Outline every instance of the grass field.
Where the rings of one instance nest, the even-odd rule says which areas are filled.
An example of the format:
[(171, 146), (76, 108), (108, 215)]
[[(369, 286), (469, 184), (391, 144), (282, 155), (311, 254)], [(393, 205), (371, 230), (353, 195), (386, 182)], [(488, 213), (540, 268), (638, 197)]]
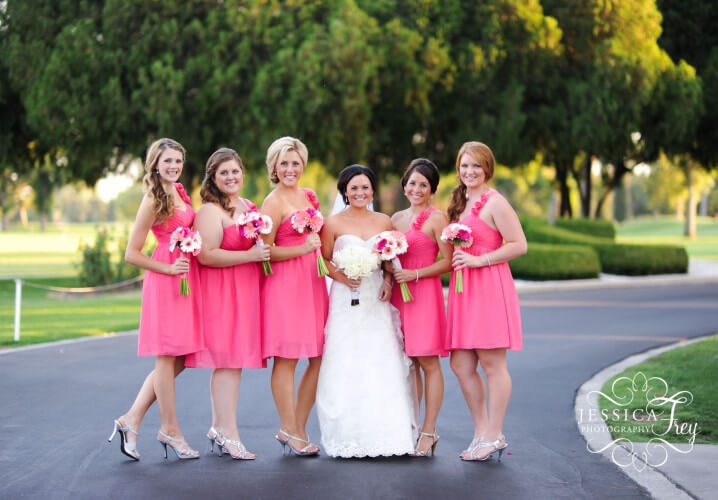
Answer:
[(683, 221), (672, 217), (647, 218), (634, 219), (619, 225), (617, 229), (617, 241), (625, 243), (644, 243), (681, 245), (685, 247), (690, 257), (695, 258), (718, 260), (718, 221), (711, 218), (698, 218), (697, 225), (697, 238), (692, 240), (683, 236)]
[[(610, 396), (629, 397), (633, 380), (638, 381), (631, 403), (623, 406), (615, 404), (599, 395), (600, 408), (610, 411), (618, 410), (619, 418), (614, 419), (611, 412), (606, 420), (615, 438), (623, 437), (635, 442), (646, 442), (655, 437), (660, 437), (671, 443), (688, 443), (689, 437), (676, 432), (675, 423), (698, 424), (695, 443), (718, 443), (718, 400), (716, 396), (716, 381), (718, 377), (718, 338), (715, 337), (683, 347), (676, 348), (628, 369), (605, 383), (601, 392)], [(678, 399), (675, 395), (681, 391), (689, 391), (693, 396), (684, 403), (676, 404), (673, 425), (670, 421), (672, 403), (661, 406), (653, 404), (647, 408), (646, 392), (651, 399), (657, 396)], [(649, 391), (641, 390), (644, 382), (658, 376), (667, 383), (668, 387), (655, 380), (648, 382)], [(656, 420), (645, 419), (651, 415), (645, 410), (655, 409)], [(612, 390), (613, 381), (622, 377), (627, 378), (618, 382)], [(640, 371), (646, 378), (634, 378)], [(627, 408), (628, 418), (624, 417)]]
[[(23, 345), (136, 329), (139, 323), (141, 296), (141, 290), (133, 290), (92, 296), (70, 297), (63, 296), (27, 286), (22, 288), (21, 329), (21, 339), (19, 343), (13, 342), (14, 323), (15, 285), (14, 280), (0, 280), (0, 347)], [(31, 282), (45, 285), (65, 287), (74, 287), (79, 286), (75, 278), (60, 278), (46, 279), (36, 278)]]

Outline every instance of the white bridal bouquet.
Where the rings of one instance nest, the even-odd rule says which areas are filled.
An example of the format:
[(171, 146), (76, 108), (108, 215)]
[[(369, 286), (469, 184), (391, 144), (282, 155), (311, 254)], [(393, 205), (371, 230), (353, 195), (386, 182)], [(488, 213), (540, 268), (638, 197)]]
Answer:
[[(342, 270), (350, 279), (355, 279), (367, 277), (380, 266), (380, 258), (372, 249), (360, 246), (348, 246), (336, 252), (332, 259), (336, 266)], [(351, 295), (351, 306), (359, 305), (359, 294), (358, 290), (352, 290)]]

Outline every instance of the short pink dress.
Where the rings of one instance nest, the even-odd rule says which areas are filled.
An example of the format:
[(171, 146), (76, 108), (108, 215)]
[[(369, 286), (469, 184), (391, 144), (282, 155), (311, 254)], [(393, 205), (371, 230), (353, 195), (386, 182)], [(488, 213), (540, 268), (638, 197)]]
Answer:
[(156, 356), (160, 355), (179, 356), (199, 351), (204, 348), (202, 324), (202, 292), (200, 284), (198, 260), (190, 254), (182, 254), (177, 247), (170, 253), (169, 246), (171, 233), (179, 227), (191, 227), (194, 221), (195, 213), (190, 204), (190, 200), (181, 184), (175, 183), (175, 187), (185, 203), (184, 210), (176, 207), (173, 215), (164, 222), (153, 226), (151, 230), (158, 242), (152, 256), (154, 260), (166, 263), (172, 263), (182, 255), (189, 257), (190, 269), (187, 274), (190, 296), (180, 296), (181, 275), (169, 275), (146, 270), (143, 281), (142, 302), (138, 343), (138, 356)]
[[(409, 302), (403, 302), (399, 283), (395, 283), (392, 295), (392, 303), (400, 312), (406, 352), (407, 356), (447, 356), (449, 352), (445, 349), (446, 321), (445, 306), (442, 286), (439, 276), (424, 278), (407, 283), (414, 300)], [(422, 231), (422, 226), (435, 208), (432, 207), (421, 212), (412, 225), (411, 229), (405, 234), (408, 244), (408, 251), (399, 257), (403, 269), (417, 269), (429, 266), (435, 263), (439, 250), (438, 244)]]
[[(261, 296), (263, 352), (264, 359), (275, 356), (292, 359), (310, 358), (322, 355), (324, 343), (324, 329), (328, 312), (328, 295), (325, 277), (318, 277), (317, 268), (317, 251), (284, 261), (271, 263), (273, 274), (264, 277)], [(280, 224), (276, 234), (275, 246), (294, 246), (304, 244), (308, 233), (299, 233), (291, 226), (291, 215)], [(319, 204), (312, 190), (303, 189), (309, 200), (315, 208), (319, 210)]]
[[(448, 303), (447, 320), (447, 346), (448, 350), (467, 349), (483, 349), (506, 348), (513, 350), (522, 350), (521, 320), (518, 297), (508, 263), (500, 263), (489, 266), (463, 269), (463, 293), (455, 293), (456, 271), (452, 272)], [(499, 194), (495, 191), (488, 191), (476, 202), (469, 215), (459, 221), (471, 229), (474, 242), (471, 247), (454, 251), (466, 251), (473, 255), (483, 255), (501, 247), (503, 243), (502, 235), (479, 218), (480, 211), (491, 196)]]
[[(200, 273), (203, 301), (203, 329), (206, 349), (186, 356), (185, 366), (195, 368), (266, 368), (266, 360), (262, 359), (260, 293), (262, 277), (262, 265), (257, 262), (248, 262), (228, 267), (218, 268), (200, 265)], [(254, 245), (256, 241), (245, 238), (236, 224), (225, 227), (220, 248), (229, 251), (246, 251)], [(250, 211), (256, 211), (256, 206), (248, 200), (244, 200)]]

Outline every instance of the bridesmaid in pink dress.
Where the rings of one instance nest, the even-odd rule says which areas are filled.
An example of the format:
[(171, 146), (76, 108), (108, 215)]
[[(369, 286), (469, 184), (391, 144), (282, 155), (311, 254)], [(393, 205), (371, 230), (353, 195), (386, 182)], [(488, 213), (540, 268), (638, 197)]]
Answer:
[[(145, 164), (146, 174), (143, 180), (145, 191), (127, 247), (125, 257), (126, 261), (146, 270), (143, 287), (138, 346), (138, 356), (156, 356), (155, 368), (146, 378), (130, 410), (115, 421), (115, 429), (109, 441), (120, 431), (122, 453), (138, 461), (140, 456), (136, 448), (137, 431), (148, 408), (157, 399), (160, 411), (161, 425), (157, 438), (164, 448), (166, 458), (168, 445), (179, 459), (199, 458), (199, 453), (191, 448), (183, 438), (177, 420), (175, 404), (175, 378), (184, 368), (185, 355), (204, 349), (201, 319), (201, 290), (199, 278), (199, 266), (194, 257), (180, 254), (179, 250), (169, 251), (170, 234), (178, 227), (192, 227), (195, 215), (188, 196), (177, 181), (182, 171), (185, 158), (185, 149), (174, 140), (164, 138), (154, 142), (148, 150)], [(142, 251), (147, 235), (151, 229), (158, 242), (152, 257), (145, 256)], [(191, 292), (190, 296), (180, 296), (180, 276), (186, 274)]]
[[(461, 459), (484, 461), (498, 450), (499, 458), (508, 444), (502, 432), (503, 420), (510, 397), (512, 384), (506, 363), (506, 349), (522, 350), (521, 323), (518, 297), (507, 261), (526, 253), (527, 243), (517, 216), (507, 200), (487, 184), (493, 174), (495, 161), (493, 154), (487, 146), (478, 142), (467, 142), (459, 150), (456, 166), (460, 184), (453, 190), (448, 212), (449, 219), (466, 225), (472, 230), (473, 242), (471, 247), (454, 251), (452, 260), (454, 271), (463, 270), (463, 293), (455, 293), (456, 272), (452, 273), (447, 314), (448, 331), (447, 346), (451, 351), (451, 367), (457, 376), (474, 422), (474, 437), (468, 448), (461, 454)], [(477, 361), (481, 366), (486, 377), (486, 389), (477, 369)]]
[[(436, 422), (443, 398), (444, 383), (439, 357), (449, 356), (445, 348), (446, 318), (443, 291), (439, 275), (451, 271), (451, 246), (440, 240), (441, 233), (448, 224), (448, 219), (443, 213), (430, 205), (431, 199), (439, 184), (439, 170), (429, 159), (419, 158), (412, 161), (402, 177), (402, 185), (405, 195), (411, 204), (410, 208), (395, 213), (392, 217), (392, 226), (405, 234), (409, 245), (406, 253), (400, 256), (402, 270), (394, 271), (395, 282), (391, 303), (400, 311), (406, 354), (424, 371), (425, 383), (423, 385), (420, 371), (416, 369), (417, 377), (418, 400), (421, 401), (424, 385), (426, 393), (425, 419), (415, 447), (415, 456), (427, 456), (429, 449), (434, 450), (439, 437), (436, 431)], [(404, 303), (399, 288), (399, 283), (407, 283), (414, 300)], [(436, 261), (439, 250), (443, 259)]]
[(269, 258), (269, 246), (255, 246), (255, 240), (244, 238), (237, 225), (237, 218), (246, 212), (256, 210), (256, 205), (238, 195), (243, 185), (244, 169), (241, 159), (233, 149), (222, 148), (211, 155), (206, 164), (206, 171), (201, 189), (202, 203), (194, 223), (204, 242), (199, 256), (202, 296), (212, 299), (203, 301), (203, 328), (206, 348), (199, 352), (188, 355), (185, 362), (186, 367), (214, 369), (210, 381), (210, 397), (212, 409), (212, 425), (207, 434), (213, 448), (217, 443), (221, 455), (225, 452), (235, 459), (254, 459), (255, 455), (247, 451), (240, 439), (237, 427), (236, 415), (242, 368), (265, 368), (266, 364), (261, 351), (261, 332), (260, 293), (262, 269), (258, 263)]
[[(315, 400), (318, 375), (324, 343), (324, 331), (328, 310), (328, 295), (325, 279), (317, 274), (317, 257), (321, 243), (319, 234), (297, 233), (291, 225), (291, 216), (301, 210), (320, 207), (316, 196), (311, 190), (299, 188), (298, 183), (307, 161), (308, 153), (306, 146), (299, 140), (291, 137), (283, 137), (273, 142), (267, 153), (267, 165), (271, 182), (277, 186), (267, 197), (262, 206), (262, 212), (270, 216), (274, 222), (272, 233), (263, 239), (271, 247), (272, 274), (264, 278), (261, 297), (263, 349), (263, 358), (274, 357), (271, 384), (273, 394), (280, 418), (280, 429), (275, 437), (286, 448), (299, 455), (317, 455), (319, 447), (311, 443), (306, 431), (306, 423)], [(300, 382), (295, 403), (295, 368), (300, 358), (308, 358), (309, 364)]]

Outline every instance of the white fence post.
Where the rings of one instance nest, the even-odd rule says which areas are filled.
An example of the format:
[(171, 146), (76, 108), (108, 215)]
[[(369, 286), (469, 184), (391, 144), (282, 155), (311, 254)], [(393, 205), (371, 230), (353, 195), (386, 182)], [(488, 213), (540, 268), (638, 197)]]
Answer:
[(22, 284), (22, 279), (15, 279), (16, 288), (15, 301), (15, 307), (14, 330), (14, 341), (17, 342), (20, 340), (20, 320), (21, 306)]

